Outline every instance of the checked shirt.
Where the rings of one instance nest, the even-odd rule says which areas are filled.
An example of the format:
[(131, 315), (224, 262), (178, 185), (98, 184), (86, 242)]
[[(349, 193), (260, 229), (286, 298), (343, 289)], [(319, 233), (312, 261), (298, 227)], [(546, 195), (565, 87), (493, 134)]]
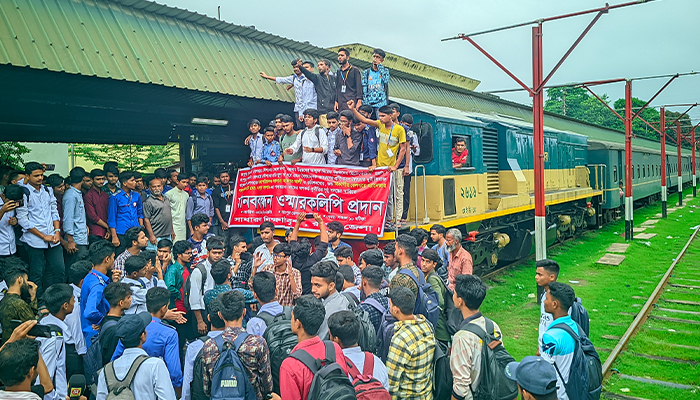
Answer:
[(416, 315), (414, 320), (396, 321), (395, 326), (395, 332), (391, 340), (386, 365), (389, 375), (389, 390), (392, 400), (403, 399), (432, 399), (432, 363), (435, 346), (435, 339), (431, 324), (421, 315)]

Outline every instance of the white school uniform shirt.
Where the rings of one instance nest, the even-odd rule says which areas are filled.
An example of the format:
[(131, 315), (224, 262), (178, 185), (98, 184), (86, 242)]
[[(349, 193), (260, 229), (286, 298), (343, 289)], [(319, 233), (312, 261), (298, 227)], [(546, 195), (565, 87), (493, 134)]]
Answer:
[[(169, 373), (164, 361), (160, 358), (154, 357), (150, 357), (142, 363), (130, 387), (134, 395), (135, 400), (176, 400), (176, 395), (170, 377)], [(138, 347), (125, 349), (122, 355), (113, 361), (116, 378), (122, 381), (126, 376), (129, 369), (138, 356), (147, 354), (143, 349)], [(104, 369), (103, 369), (99, 376), (96, 400), (105, 400), (108, 393)]]
[[(0, 254), (5, 256), (12, 255), (16, 253), (16, 242), (15, 233), (12, 225), (9, 224), (9, 219), (15, 216), (15, 212), (11, 211), (4, 214), (0, 221)], [(0, 208), (4, 203), (1, 197), (0, 198)]]
[(214, 288), (215, 284), (211, 271), (212, 266), (208, 259), (207, 259), (199, 263), (205, 267), (207, 273), (207, 277), (204, 286), (204, 291), (201, 290), (202, 286), (202, 275), (198, 266), (194, 268), (190, 274), (191, 290), (189, 299), (191, 310), (205, 310), (204, 293)]
[(139, 281), (144, 283), (146, 289), (149, 290), (154, 287), (159, 287), (166, 288), (167, 290), (167, 286), (164, 281), (164, 280), (158, 278), (156, 274), (153, 274), (153, 275), (150, 280), (144, 277), (139, 279)]
[(71, 314), (67, 315), (64, 321), (68, 328), (64, 333), (65, 343), (75, 345), (77, 354), (84, 355), (87, 349), (84, 334), (83, 336), (80, 319), (81, 313), (80, 302), (81, 288), (73, 284), (70, 284), (73, 290), (73, 294), (75, 301), (73, 312)]
[[(363, 373), (365, 354), (358, 345), (357, 347), (347, 348), (342, 350), (345, 357), (351, 361), (357, 368), (360, 373)], [(382, 385), (385, 389), (389, 390), (388, 373), (386, 366), (377, 356), (371, 354), (374, 359), (374, 366), (372, 374)], [(350, 376), (351, 382), (355, 377)]]
[[(52, 337), (48, 338), (38, 338), (40, 345), (40, 352), (47, 368), (55, 389), (44, 396), (44, 400), (64, 400), (67, 394), (66, 362), (65, 339), (63, 333), (52, 332)], [(54, 325), (61, 329), (62, 332), (67, 332), (69, 328), (65, 323), (50, 313), (39, 322), (42, 325)], [(39, 385), (39, 377), (37, 377), (36, 384)]]
[(126, 277), (121, 280), (121, 282), (129, 285), (132, 290), (132, 299), (130, 308), (124, 311), (124, 314), (134, 314), (147, 311), (146, 302), (146, 296), (147, 290), (145, 282)]
[[(295, 154), (301, 147), (319, 148), (320, 146), (323, 150), (322, 153), (318, 153), (302, 152), (302, 163), (311, 164), (323, 165), (327, 164), (325, 155), (328, 153), (328, 141), (326, 129), (316, 125), (314, 127), (305, 129), (297, 134), (295, 141), (290, 147)], [(318, 127), (319, 131), (319, 134), (317, 138), (315, 131)]]
[[(274, 264), (272, 252), (269, 251), (265, 243), (257, 247), (254, 252), (254, 256), (260, 254), (262, 258), (262, 263), (256, 272), (260, 272), (263, 267), (270, 264)], [(281, 243), (276, 239), (273, 240), (277, 244)]]
[[(193, 377), (193, 368), (198, 353), (203, 347), (204, 343), (200, 340), (194, 340), (187, 345), (183, 375), (182, 394), (181, 400), (190, 400), (190, 388)], [(223, 330), (219, 331), (211, 331), (206, 334), (210, 338), (214, 338), (222, 334)]]

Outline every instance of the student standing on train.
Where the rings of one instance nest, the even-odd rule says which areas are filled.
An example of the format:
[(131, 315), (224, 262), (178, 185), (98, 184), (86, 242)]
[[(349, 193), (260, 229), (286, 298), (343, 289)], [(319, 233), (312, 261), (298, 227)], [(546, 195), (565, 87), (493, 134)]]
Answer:
[(359, 107), (362, 105), (363, 96), (362, 79), (360, 70), (356, 67), (350, 64), (350, 51), (345, 48), (338, 49), (338, 61), (341, 68), (336, 73), (336, 94), (335, 111), (340, 112), (350, 108), (347, 102), (352, 101)]
[(297, 65), (298, 60), (296, 59), (291, 62), (294, 74), (286, 77), (277, 77), (269, 76), (263, 72), (259, 72), (261, 77), (275, 82), (281, 84), (289, 84), (294, 86), (295, 96), (295, 105), (294, 110), (296, 117), (296, 124), (299, 129), (304, 128), (304, 121), (305, 111), (309, 109), (317, 110), (317, 96), (314, 83), (305, 76)]
[(382, 64), (385, 57), (385, 52), (379, 48), (373, 50), (372, 66), (362, 72), (362, 85), (364, 94), (363, 99), (363, 104), (371, 106), (373, 110), (372, 116), (377, 116), (378, 109), (387, 104), (388, 94), (388, 87), (390, 79), (390, 74), (388, 69)]

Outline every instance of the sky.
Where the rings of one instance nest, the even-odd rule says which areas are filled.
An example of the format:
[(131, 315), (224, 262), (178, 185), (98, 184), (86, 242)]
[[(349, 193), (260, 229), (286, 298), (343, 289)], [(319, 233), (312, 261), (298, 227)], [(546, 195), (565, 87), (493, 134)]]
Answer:
[[(303, 3), (296, 4), (281, 0), (228, 1), (216, 0), (157, 0), (168, 5), (217, 18), (217, 6), (221, 5), (221, 19), (238, 25), (254, 26), (259, 30), (326, 48), (344, 44), (360, 43), (482, 81), (476, 91), (484, 91), (517, 88), (517, 84), (470, 44), (461, 40), (441, 42), (443, 38), (453, 37), (460, 33), (470, 33), (603, 6), (606, 0), (411, 0), (380, 2), (366, 0), (313, 2), (304, 10)], [(697, 41), (700, 0), (656, 0), (648, 3), (612, 10), (601, 18), (552, 78), (549, 84), (557, 84), (619, 78), (633, 78), (696, 71), (700, 71), (700, 47)], [(532, 70), (531, 27), (527, 26), (475, 37), (475, 41), (526, 83), (532, 85)], [(593, 18), (592, 14), (543, 24), (544, 76), (548, 73)], [(652, 104), (656, 105), (700, 102), (700, 74), (677, 78)], [(632, 82), (633, 96), (646, 101), (663, 86), (668, 78)], [(607, 93), (612, 100), (624, 97), (624, 82), (596, 87), (597, 94)], [(505, 99), (531, 105), (529, 95), (521, 93), (498, 94)], [(700, 122), (700, 105), (689, 113), (695, 124)], [(613, 6), (630, 0), (608, 0)], [(676, 107), (669, 110), (684, 112), (687, 107)]]

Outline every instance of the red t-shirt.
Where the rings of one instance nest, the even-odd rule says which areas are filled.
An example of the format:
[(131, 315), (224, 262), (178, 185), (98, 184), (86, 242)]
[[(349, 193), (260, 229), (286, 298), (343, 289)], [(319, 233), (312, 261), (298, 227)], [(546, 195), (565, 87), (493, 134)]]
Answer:
[[(280, 370), (280, 395), (285, 400), (307, 400), (313, 378), (312, 372), (301, 362), (291, 357), (287, 357), (282, 363)], [(296, 345), (292, 352), (302, 349), (306, 351), (314, 358), (321, 359), (325, 359), (325, 345), (317, 335)], [(348, 367), (341, 349), (336, 343), (332, 343), (335, 347), (336, 361), (347, 375), (348, 373)]]
[(185, 293), (184, 294), (185, 287), (185, 283), (190, 274), (189, 270), (186, 266), (183, 270), (182, 278), (183, 278), (182, 282), (183, 282), (179, 290), (180, 292), (180, 298), (175, 301), (175, 305), (176, 311), (181, 311), (187, 314), (187, 310), (184, 303)]
[(468, 150), (465, 149), (461, 154), (457, 154), (455, 149), (453, 147), (452, 158), (452, 164), (461, 164), (463, 165), (467, 163), (468, 154)]

